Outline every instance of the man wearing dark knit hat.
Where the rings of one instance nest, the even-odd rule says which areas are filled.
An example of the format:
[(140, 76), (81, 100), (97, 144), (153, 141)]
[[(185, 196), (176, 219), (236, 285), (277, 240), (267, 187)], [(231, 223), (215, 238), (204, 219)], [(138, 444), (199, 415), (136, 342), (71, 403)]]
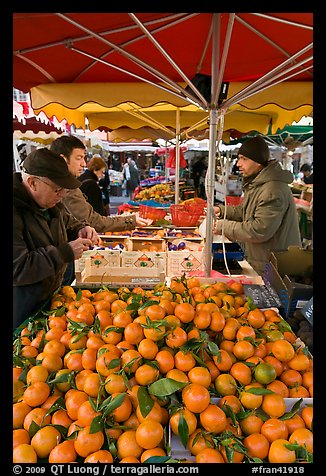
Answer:
[(42, 305), (61, 284), (67, 264), (81, 257), (82, 253), (92, 245), (98, 243), (99, 239), (95, 229), (80, 221), (68, 213), (60, 202), (69, 190), (79, 187), (81, 183), (69, 172), (65, 159), (45, 148), (32, 151), (24, 161), (21, 173), (15, 172), (13, 178), (14, 205), (13, 214), (13, 294), (14, 314), (13, 319), (14, 329), (21, 324), (34, 312), (40, 309)]
[[(245, 258), (256, 271), (262, 275), (266, 264), (269, 260), (270, 254), (273, 250), (287, 250), (290, 245), (302, 246), (297, 211), (289, 185), (293, 180), (293, 174), (287, 170), (283, 170), (279, 162), (275, 160), (271, 160), (268, 145), (262, 136), (255, 136), (245, 141), (239, 149), (237, 165), (243, 177), (243, 199), (241, 204), (237, 206), (228, 206), (220, 205), (214, 209), (219, 219), (214, 223), (214, 234), (222, 234), (222, 228), (225, 236), (231, 241), (238, 241), (245, 252)], [(223, 219), (226, 212), (225, 221)]]

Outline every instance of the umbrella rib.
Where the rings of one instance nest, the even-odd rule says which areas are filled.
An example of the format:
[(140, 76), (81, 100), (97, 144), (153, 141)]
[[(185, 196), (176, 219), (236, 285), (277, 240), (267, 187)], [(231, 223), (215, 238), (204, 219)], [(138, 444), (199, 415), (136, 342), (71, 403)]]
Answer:
[(290, 57), (290, 54), (276, 43), (264, 34), (261, 32), (237, 15), (236, 18), (239, 23), (241, 23), (247, 28), (263, 39), (268, 43), (270, 44), (282, 53), (288, 58)]
[[(75, 21), (71, 19), (65, 15), (60, 13), (56, 13), (56, 15), (77, 27), (87, 32), (100, 41), (110, 46), (116, 50), (121, 54), (126, 57), (132, 62), (143, 68), (143, 69), (172, 87), (179, 92), (183, 92), (185, 96), (189, 97), (190, 95), (185, 91), (176, 83), (151, 66), (146, 64), (140, 59), (129, 53), (119, 46), (107, 40), (95, 32)], [(190, 98), (194, 103), (194, 98)], [(69, 48), (73, 45), (68, 45)]]
[[(160, 84), (155, 83), (140, 76), (136, 74), (122, 68), (106, 61), (100, 58), (98, 58), (88, 53), (71, 46), (70, 49), (76, 52), (95, 60), (108, 66), (118, 70), (143, 81), (151, 85), (161, 89), (169, 93), (174, 95), (179, 98), (186, 101), (186, 98), (180, 94), (174, 91), (170, 90), (164, 86)], [(198, 106), (197, 103), (196, 106)]]
[[(294, 55), (286, 60), (282, 63), (274, 68), (268, 73), (263, 76), (248, 86), (237, 93), (232, 97), (225, 101), (222, 107), (228, 107), (236, 102), (241, 95), (241, 99), (246, 98), (242, 96), (244, 96), (247, 91), (249, 93), (259, 85), (266, 82), (267, 79), (275, 77), (273, 75), (293, 62), (296, 58), (305, 53), (312, 48), (312, 44), (310, 44)], [(282, 74), (286, 74), (289, 70), (284, 70)], [(299, 74), (303, 71), (299, 71), (295, 74)]]
[(231, 40), (231, 36), (233, 28), (235, 15), (236, 14), (232, 13), (230, 15), (229, 13), (229, 18), (227, 30), (225, 39), (223, 47), (223, 51), (220, 66), (219, 64), (219, 69), (216, 87), (215, 94), (213, 100), (213, 104), (217, 104), (217, 99), (219, 96), (223, 78), (224, 74), (227, 57)]
[(129, 12), (129, 15), (135, 22), (148, 38), (160, 52), (164, 57), (178, 73), (199, 98), (203, 105), (207, 108), (207, 101), (186, 75), (170, 56), (160, 44), (140, 21), (135, 14)]
[[(151, 32), (156, 33), (162, 31), (175, 25), (191, 18), (197, 15), (196, 13), (192, 13), (194, 14), (187, 15), (174, 21), (172, 21), (168, 24), (164, 25), (153, 30)], [(142, 34), (138, 36), (131, 39), (120, 44), (118, 46), (123, 47), (127, 46), (144, 38), (146, 36)], [(75, 80), (76, 80), (97, 63), (93, 62), (82, 70), (76, 77)], [(109, 55), (115, 51), (112, 47), (111, 50), (108, 51), (99, 56), (101, 57), (99, 58), (103, 58), (108, 55)], [(137, 28), (137, 25), (133, 25), (132, 28)], [(151, 22), (145, 22), (145, 24), (149, 24)], [(183, 15), (185, 14), (180, 14)], [(165, 17), (164, 20), (166, 19)]]
[[(170, 27), (170, 26), (183, 21), (184, 18), (179, 18), (186, 14), (185, 19), (189, 19), (189, 15), (185, 13), (176, 13), (176, 14), (162, 18), (157, 19), (144, 22), (147, 25), (151, 25), (165, 21), (169, 21), (176, 18), (178, 20), (172, 21), (168, 24), (158, 28), (157, 31)], [(52, 47), (63, 45), (67, 43), (67, 39), (58, 41), (52, 42), (32, 47), (16, 50), (14, 50), (13, 55), (29, 53)], [(102, 31), (97, 34), (103, 35), (107, 35), (119, 33), (125, 31), (136, 29), (138, 27), (132, 23), (132, 25), (115, 29)], [(77, 42), (86, 40), (92, 38), (92, 34), (88, 34), (71, 39), (71, 41)], [(127, 43), (135, 41), (134, 39), (127, 41)], [(196, 14), (191, 14), (190, 16), (198, 15)]]
[[(292, 74), (288, 76), (284, 77), (278, 81), (274, 80), (280, 77), (289, 71), (294, 68), (291, 68), (286, 71), (282, 72), (274, 77), (261, 83), (256, 87), (251, 89), (245, 93), (244, 92), (243, 96), (240, 95), (237, 99), (235, 103), (231, 103), (231, 106), (236, 103), (242, 100), (247, 99), (252, 96), (256, 94), (257, 92), (261, 92), (269, 87), (274, 86), (280, 83), (290, 79), (295, 76), (302, 73), (311, 68), (309, 66), (302, 71), (302, 70), (295, 72)], [(272, 82), (273, 80), (273, 84), (269, 84)], [(232, 100), (232, 98), (229, 99)], [(225, 105), (222, 106), (225, 107)], [(230, 107), (230, 105), (227, 106)]]
[(313, 27), (309, 25), (304, 25), (300, 23), (287, 20), (269, 15), (261, 13), (252, 13), (252, 15), (258, 16), (273, 21), (287, 24), (288, 25), (294, 26), (299, 28), (308, 29), (312, 31), (313, 29)]
[(144, 121), (145, 122), (149, 123), (149, 124), (158, 126), (159, 128), (172, 135), (175, 135), (169, 129), (159, 122), (149, 116), (141, 111), (139, 111), (136, 109), (126, 110), (122, 110), (121, 108), (117, 108)]
[(32, 66), (44, 75), (50, 81), (54, 83), (56, 82), (54, 78), (45, 70), (40, 66), (31, 60), (18, 53), (16, 53), (15, 56), (21, 59), (26, 62)]

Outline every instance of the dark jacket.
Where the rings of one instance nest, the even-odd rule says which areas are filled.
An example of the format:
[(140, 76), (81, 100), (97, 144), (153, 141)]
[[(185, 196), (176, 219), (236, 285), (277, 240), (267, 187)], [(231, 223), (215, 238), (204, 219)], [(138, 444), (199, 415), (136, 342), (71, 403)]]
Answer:
[(13, 180), (13, 282), (14, 328), (20, 324), (42, 305), (61, 284), (67, 263), (74, 262), (74, 254), (68, 242), (78, 238), (78, 231), (86, 225), (77, 220), (67, 212), (61, 203), (46, 211), (42, 211), (27, 192), (22, 182), (20, 173), (14, 173)]
[(98, 178), (94, 172), (87, 169), (84, 173), (80, 175), (78, 179), (82, 182), (80, 189), (85, 195), (87, 200), (92, 206), (94, 210), (98, 213), (103, 216), (107, 215), (105, 211), (104, 206), (101, 189), (98, 183)]
[[(244, 182), (243, 189), (244, 193), (243, 202), (240, 206), (228, 206), (224, 228), (224, 234), (229, 240), (241, 242), (246, 258), (251, 265), (259, 274), (263, 273), (265, 265), (269, 260), (271, 250), (287, 250), (290, 245), (301, 246), (301, 240), (297, 212), (289, 184), (293, 181), (293, 176), (288, 170), (283, 170), (278, 162), (272, 160), (257, 176)], [(219, 218), (217, 226), (217, 233), (222, 235), (223, 220)], [(224, 215), (224, 206), (220, 206), (222, 218)]]

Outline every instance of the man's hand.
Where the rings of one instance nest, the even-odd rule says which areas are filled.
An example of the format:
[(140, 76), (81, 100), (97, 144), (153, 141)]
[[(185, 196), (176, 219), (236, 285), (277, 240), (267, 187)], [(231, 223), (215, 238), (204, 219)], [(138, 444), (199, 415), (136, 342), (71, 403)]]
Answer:
[(96, 231), (93, 227), (87, 226), (85, 226), (85, 227), (80, 230), (79, 229), (78, 236), (81, 238), (86, 238), (90, 240), (92, 245), (96, 245), (99, 244), (100, 239), (99, 238)]
[(146, 219), (139, 216), (139, 212), (137, 212), (135, 213), (136, 219), (136, 225), (139, 227), (143, 227), (150, 226), (153, 222), (154, 221), (150, 219)]
[(79, 259), (82, 255), (84, 251), (88, 250), (91, 245), (92, 245), (92, 241), (90, 239), (86, 238), (82, 238), (80, 237), (73, 241), (69, 242), (68, 243), (72, 249), (74, 256), (75, 259)]

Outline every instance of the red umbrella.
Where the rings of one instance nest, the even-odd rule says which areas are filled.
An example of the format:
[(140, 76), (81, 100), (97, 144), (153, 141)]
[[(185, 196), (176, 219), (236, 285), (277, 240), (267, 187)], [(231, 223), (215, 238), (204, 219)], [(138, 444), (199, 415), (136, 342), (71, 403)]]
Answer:
[[(209, 112), (210, 145), (207, 178), (208, 208), (206, 234), (207, 242), (211, 243), (216, 146), (222, 135), (225, 115), (231, 107), (283, 81), (313, 81), (313, 59), (312, 51), (313, 33), (313, 13), (96, 13), (14, 13), (13, 43), (14, 47), (14, 87), (26, 92), (36, 85), (47, 83), (90, 83), (94, 82), (113, 83), (144, 81), (174, 96)], [(247, 87), (228, 98), (227, 82), (251, 81)], [(205, 273), (209, 276), (211, 269), (211, 254), (206, 252)], [(179, 155), (179, 130), (177, 130), (177, 158)], [(181, 82), (187, 83), (187, 88), (182, 88)], [(302, 105), (307, 99), (302, 96)], [(126, 96), (125, 101), (134, 99)]]
[(14, 86), (24, 92), (39, 84), (54, 82), (66, 83), (77, 82), (116, 82), (139, 81), (139, 77), (152, 82), (170, 84), (169, 88), (175, 90), (175, 82), (193, 79), (197, 73), (211, 76), (212, 50), (212, 17), (219, 14), (220, 27), (220, 57), (222, 62), (223, 47), (229, 46), (222, 81), (252, 81), (260, 78), (284, 61), (302, 50), (300, 58), (296, 60), (297, 66), (301, 60), (308, 61), (296, 68), (302, 72), (296, 76), (297, 80), (312, 80), (312, 58), (308, 59), (311, 55), (313, 13), (224, 13), (218, 14), (206, 13), (88, 13), (15, 13), (13, 37), (14, 57)]

